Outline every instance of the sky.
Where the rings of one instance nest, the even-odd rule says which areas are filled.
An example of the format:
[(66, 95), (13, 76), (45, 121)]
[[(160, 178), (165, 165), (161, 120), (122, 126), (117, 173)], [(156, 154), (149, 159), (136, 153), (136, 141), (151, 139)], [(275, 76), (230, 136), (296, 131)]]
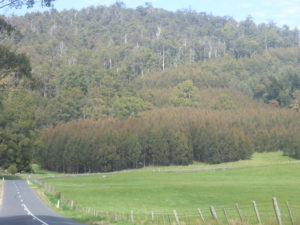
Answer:
[[(200, 12), (204, 12), (218, 16), (229, 16), (239, 21), (244, 20), (247, 16), (251, 15), (256, 23), (267, 23), (271, 21), (276, 23), (278, 26), (287, 25), (291, 28), (295, 28), (296, 27), (300, 29), (300, 0), (123, 0), (127, 8), (135, 8), (138, 6), (144, 6), (146, 2), (151, 2), (154, 7), (174, 11), (182, 9), (191, 9)], [(116, 0), (55, 0), (54, 6), (57, 10), (70, 9), (72, 8), (79, 9), (90, 6), (104, 5), (108, 6), (116, 2)], [(24, 14), (25, 10), (27, 12), (30, 10), (20, 9), (19, 10), (13, 9), (0, 10), (0, 14), (4, 14), (8, 15), (12, 13), (17, 14)], [(42, 10), (44, 9), (36, 8), (32, 10)]]

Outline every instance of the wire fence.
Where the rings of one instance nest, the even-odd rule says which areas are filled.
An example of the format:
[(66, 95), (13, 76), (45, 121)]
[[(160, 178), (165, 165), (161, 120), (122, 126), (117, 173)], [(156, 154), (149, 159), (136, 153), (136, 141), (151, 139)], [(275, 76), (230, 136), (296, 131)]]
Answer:
[(100, 220), (104, 219), (113, 222), (117, 222), (119, 221), (134, 224), (149, 225), (147, 224), (164, 225), (196, 225), (204, 224), (211, 225), (215, 224), (222, 225), (253, 225), (257, 224), (268, 225), (295, 225), (300, 224), (300, 202), (294, 201), (290, 202), (286, 201), (282, 201), (278, 202), (276, 198), (274, 198), (268, 203), (258, 203), (253, 201), (246, 205), (235, 204), (234, 206), (227, 206), (217, 207), (211, 206), (204, 208), (200, 208), (193, 210), (186, 210), (182, 212), (175, 210), (169, 212), (165, 211), (154, 211), (142, 213), (134, 210), (130, 210), (126, 213), (112, 212), (104, 212), (88, 207), (81, 206), (72, 200), (65, 198), (62, 194), (58, 192), (49, 184), (39, 179), (34, 179), (33, 182), (44, 188), (46, 192), (57, 197), (56, 208), (64, 207), (77, 212), (82, 213)]

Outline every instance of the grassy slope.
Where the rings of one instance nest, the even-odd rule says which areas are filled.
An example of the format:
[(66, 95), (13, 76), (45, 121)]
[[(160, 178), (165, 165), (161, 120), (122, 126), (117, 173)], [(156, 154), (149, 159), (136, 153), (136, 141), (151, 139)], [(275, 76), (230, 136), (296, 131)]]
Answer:
[[(253, 210), (251, 207), (251, 201), (256, 200), (258, 205), (262, 211), (263, 217), (267, 217), (273, 213), (271, 202), (272, 197), (276, 196), (282, 206), (284, 201), (288, 199), (294, 210), (300, 211), (300, 191), (299, 187), (300, 183), (300, 178), (298, 175), (300, 168), (300, 164), (296, 163), (288, 163), (295, 160), (282, 156), (281, 153), (262, 153), (255, 154), (252, 160), (243, 161), (218, 165), (209, 165), (210, 168), (214, 167), (245, 166), (244, 168), (225, 170), (197, 171), (186, 173), (174, 172), (187, 167), (173, 167), (174, 171), (153, 172), (148, 169), (133, 171), (125, 173), (116, 173), (77, 178), (66, 178), (48, 179), (47, 182), (53, 185), (57, 191), (62, 192), (66, 199), (73, 200), (80, 205), (94, 208), (103, 211), (128, 213), (131, 209), (138, 213), (148, 213), (152, 211), (161, 212), (171, 212), (171, 210), (176, 209), (182, 214), (196, 214), (196, 209), (200, 207), (203, 208), (206, 215), (209, 213), (207, 209), (211, 205), (216, 206), (219, 213), (222, 206), (225, 206), (228, 210), (229, 216), (234, 213), (233, 204), (239, 203), (245, 214), (253, 216)], [(200, 164), (195, 164), (189, 167), (198, 168), (202, 168), (206, 165)], [(167, 168), (160, 168), (161, 171)], [(284, 215), (288, 215), (285, 211)]]
[(241, 167), (253, 167), (271, 165), (278, 164), (297, 163), (300, 161), (294, 159), (287, 156), (283, 156), (281, 152), (269, 152), (265, 153), (254, 153), (251, 159), (249, 160), (243, 160), (218, 164), (212, 164), (202, 163), (196, 162), (190, 165), (184, 166), (176, 166), (154, 167), (146, 167), (142, 169), (144, 170), (161, 171), (167, 171), (186, 170), (195, 169), (216, 168), (220, 168)]

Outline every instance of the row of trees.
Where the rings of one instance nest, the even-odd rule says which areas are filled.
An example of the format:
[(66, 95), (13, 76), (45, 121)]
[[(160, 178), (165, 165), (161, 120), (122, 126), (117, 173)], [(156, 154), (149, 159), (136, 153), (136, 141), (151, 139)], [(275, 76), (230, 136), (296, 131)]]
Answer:
[(245, 111), (241, 110), (209, 111), (190, 108), (168, 108), (142, 113), (138, 118), (122, 120), (117, 119), (97, 120), (83, 120), (75, 121), (50, 129), (43, 133), (42, 140), (45, 144), (39, 155), (42, 167), (51, 170), (74, 173), (89, 172), (110, 171), (154, 165), (186, 165), (196, 161), (212, 163), (218, 163), (250, 158), (254, 150), (259, 151), (275, 151), (281, 149), (288, 151), (295, 148), (295, 144), (299, 138), (299, 118), (297, 113), (292, 111), (279, 109), (270, 110), (265, 108)]

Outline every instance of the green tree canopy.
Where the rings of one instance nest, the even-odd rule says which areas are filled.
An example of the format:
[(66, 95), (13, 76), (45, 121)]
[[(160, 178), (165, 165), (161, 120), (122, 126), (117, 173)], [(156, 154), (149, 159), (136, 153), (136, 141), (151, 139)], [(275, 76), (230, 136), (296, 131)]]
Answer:
[(197, 106), (198, 102), (197, 101), (196, 91), (198, 90), (196, 86), (193, 85), (193, 81), (191, 80), (187, 80), (182, 82), (177, 85), (173, 95), (174, 95), (171, 100), (171, 103), (175, 106), (189, 106), (193, 107)]

